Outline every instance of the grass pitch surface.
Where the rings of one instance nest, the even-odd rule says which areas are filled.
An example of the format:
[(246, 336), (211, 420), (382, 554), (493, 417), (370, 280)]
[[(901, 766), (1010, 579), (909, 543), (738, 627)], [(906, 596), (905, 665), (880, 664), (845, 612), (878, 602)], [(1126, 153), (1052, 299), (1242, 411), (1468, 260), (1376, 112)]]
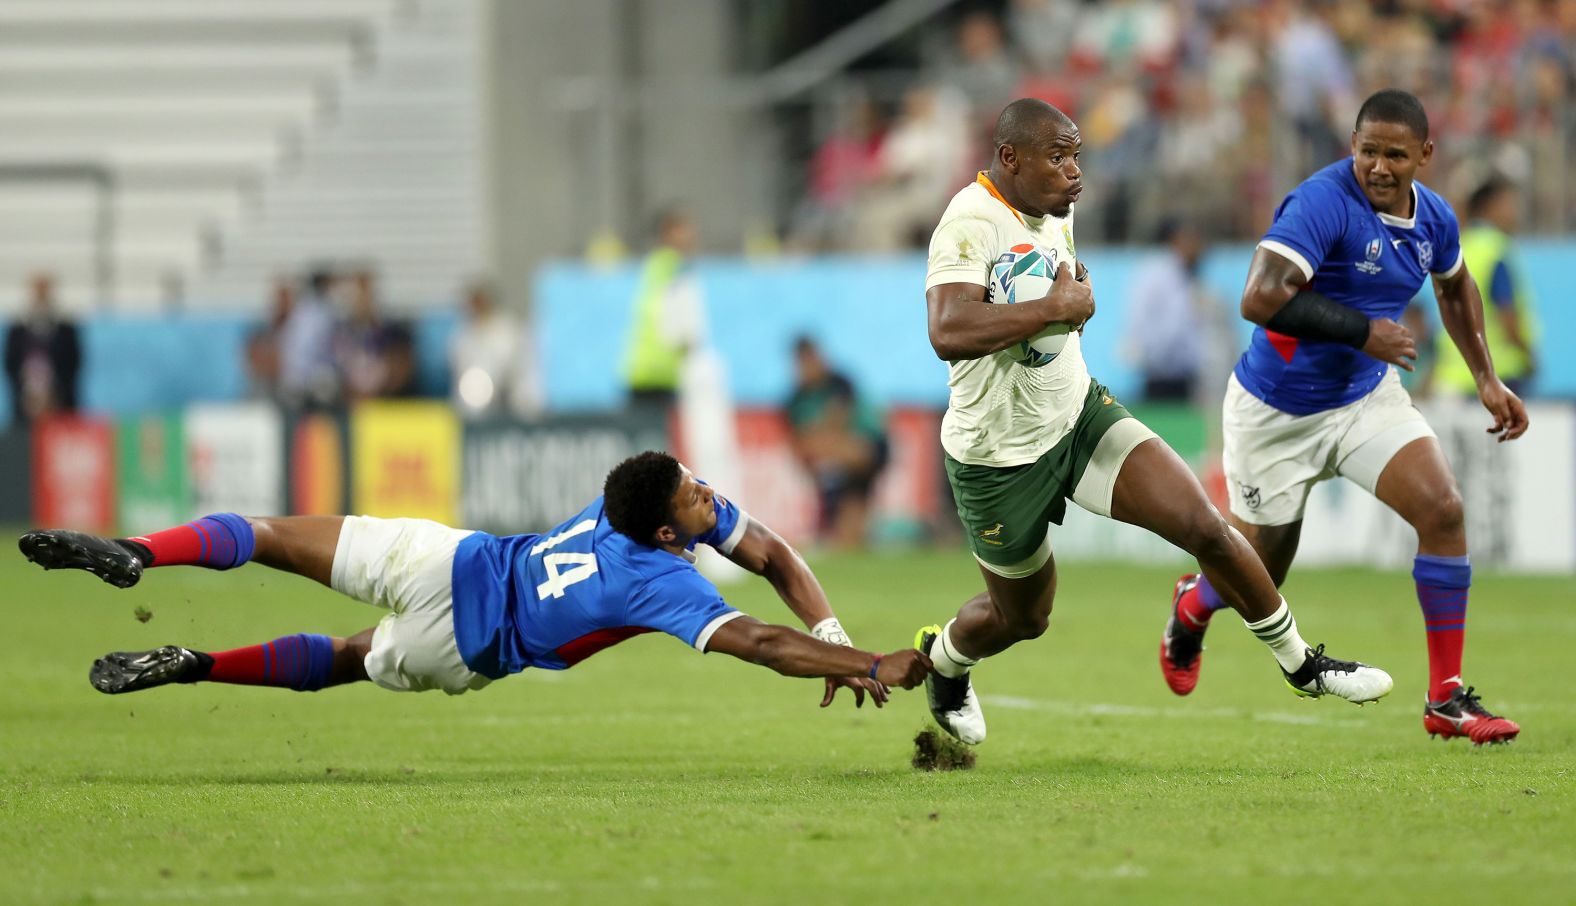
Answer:
[[(980, 903), (1475, 902), (1569, 902), (1576, 885), (1576, 702), (1568, 685), (1576, 629), (1576, 580), (1480, 575), (1473, 593), (1466, 668), (1492, 707), (1524, 724), (1516, 744), (1492, 749), (1429, 740), (1420, 727), (1426, 672), (1421, 624), (1409, 577), (1400, 573), (1295, 571), (1286, 591), (1309, 641), (1388, 668), (1398, 682), (1389, 700), (1361, 709), (1339, 700), (1299, 701), (1283, 687), (1271, 658), (1228, 612), (1212, 630), (1199, 690), (1178, 700), (1162, 684), (1155, 657), (1175, 568), (1066, 564), (1050, 633), (977, 671), (991, 729), (973, 771), (925, 773), (910, 768), (911, 742), (926, 718), (922, 692), (898, 693), (886, 710), (816, 709), (821, 687), (715, 655), (700, 657), (666, 636), (641, 636), (564, 673), (529, 673), (462, 697), (392, 694), (367, 685), (309, 693), (209, 685), (104, 697), (87, 685), (87, 667), (100, 653), (172, 643), (220, 650), (303, 630), (345, 634), (375, 623), (377, 611), (253, 564), (231, 574), (168, 568), (122, 593), (84, 574), (37, 572), (6, 545), (0, 559), (0, 902), (779, 903), (976, 902)], [(949, 551), (813, 561), (856, 642), (885, 650), (910, 642), (918, 625), (946, 619), (981, 583), (966, 553)], [(763, 618), (788, 621), (763, 581), (727, 592), (735, 603)]]

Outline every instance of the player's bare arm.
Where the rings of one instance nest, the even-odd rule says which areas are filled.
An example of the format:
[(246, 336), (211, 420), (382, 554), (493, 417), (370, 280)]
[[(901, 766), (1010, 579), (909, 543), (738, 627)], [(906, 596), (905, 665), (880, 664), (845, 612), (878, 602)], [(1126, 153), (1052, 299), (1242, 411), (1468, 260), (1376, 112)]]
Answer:
[(1415, 340), (1404, 326), (1390, 318), (1369, 319), (1360, 312), (1307, 288), (1307, 278), (1297, 264), (1279, 253), (1260, 247), (1255, 251), (1241, 304), (1241, 314), (1246, 319), (1275, 332), (1298, 338), (1338, 342), (1358, 348), (1373, 358), (1412, 371), (1417, 355)]
[(707, 644), (707, 650), (724, 653), (792, 677), (834, 677), (871, 679), (882, 684), (910, 689), (920, 684), (932, 668), (928, 656), (911, 647), (881, 655), (851, 647), (831, 644), (789, 627), (765, 623), (748, 616), (741, 616), (726, 623), (717, 629)]
[(1013, 305), (992, 305), (985, 301), (986, 287), (970, 283), (942, 283), (927, 290), (928, 330), (932, 346), (938, 358), (949, 362), (980, 358), (1026, 340), (1053, 324), (1064, 323), (1078, 328), (1094, 314), (1094, 298), (1084, 269), (1077, 278), (1063, 261), (1049, 293), (1040, 299)]
[(1474, 376), (1481, 402), (1494, 418), (1494, 423), (1487, 432), (1499, 435), (1500, 442), (1517, 439), (1525, 433), (1530, 423), (1523, 403), (1497, 376), (1483, 333), (1483, 308), (1480, 290), (1464, 265), (1449, 277), (1435, 276), (1434, 285), (1442, 323)]
[[(822, 640), (839, 644), (850, 644), (847, 636), (837, 622), (824, 590), (812, 571), (797, 550), (763, 523), (750, 517), (745, 533), (728, 557), (739, 566), (766, 579), (786, 605)], [(829, 678), (822, 707), (830, 706), (839, 685), (853, 688), (857, 707), (862, 706), (867, 691), (879, 708), (888, 700), (888, 690), (879, 683), (864, 677)]]
[(750, 518), (746, 531), (727, 558), (741, 567), (768, 580), (786, 605), (810, 628), (835, 615), (819, 582), (798, 552), (770, 528), (757, 520)]

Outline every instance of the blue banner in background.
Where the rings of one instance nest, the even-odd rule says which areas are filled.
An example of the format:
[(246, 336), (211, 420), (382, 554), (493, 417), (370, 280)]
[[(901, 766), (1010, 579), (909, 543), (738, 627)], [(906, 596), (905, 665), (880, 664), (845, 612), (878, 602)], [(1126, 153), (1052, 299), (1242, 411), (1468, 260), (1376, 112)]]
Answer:
[[(947, 369), (932, 353), (927, 334), (924, 292), (925, 259), (915, 255), (880, 258), (831, 257), (758, 263), (708, 259), (695, 265), (708, 312), (712, 345), (727, 363), (736, 400), (745, 405), (776, 405), (788, 397), (792, 380), (791, 342), (800, 332), (815, 336), (831, 360), (876, 404), (946, 405)], [(577, 261), (547, 265), (538, 273), (535, 296), (548, 401), (555, 410), (599, 410), (623, 404), (622, 366), (637, 265), (599, 271)], [(1136, 271), (1155, 249), (1087, 248), (1080, 258), (1090, 270), (1098, 308), (1082, 340), (1089, 371), (1119, 395), (1133, 397), (1141, 381), (1133, 367), (1118, 357), (1127, 325), (1128, 291)], [(1519, 244), (1529, 277), (1538, 294), (1545, 350), (1576, 342), (1576, 309), (1566, 302), (1576, 243), (1530, 239)], [(1214, 248), (1204, 260), (1203, 275), (1231, 323), (1238, 325), (1238, 349), (1244, 348), (1252, 328), (1237, 311), (1253, 247), (1248, 244)], [(1576, 397), (1576, 359), (1546, 354), (1535, 389), (1542, 396)]]
[[(918, 255), (877, 258), (836, 257), (758, 262), (711, 258), (696, 265), (708, 312), (711, 342), (727, 364), (736, 401), (746, 405), (779, 405), (790, 392), (792, 377), (791, 341), (801, 332), (815, 337), (831, 359), (875, 403), (943, 407), (947, 400), (946, 367), (930, 351), (923, 291), (925, 261)], [(85, 410), (119, 417), (172, 409), (191, 403), (243, 400), (249, 392), (244, 353), (246, 337), (262, 323), (255, 315), (186, 314), (148, 317), (93, 316), (82, 321), (84, 356), (81, 399)], [(534, 308), (549, 408), (563, 412), (607, 411), (624, 405), (622, 366), (637, 264), (606, 270), (573, 261), (546, 265), (537, 276)], [(1556, 352), (1576, 342), (1576, 308), (1569, 299), (1576, 262), (1576, 241), (1526, 240), (1518, 244), (1536, 294), (1544, 331), (1535, 396), (1576, 399), (1576, 359)], [(1099, 308), (1083, 339), (1090, 371), (1120, 395), (1134, 397), (1140, 378), (1118, 355), (1127, 326), (1128, 290), (1137, 269), (1154, 249), (1087, 248), (1082, 258), (1090, 270)], [(445, 307), (414, 319), (419, 393), (430, 397), (448, 394), (448, 344), (458, 321), (454, 311)], [(1204, 277), (1237, 330), (1240, 349), (1251, 328), (1236, 315), (1252, 248), (1242, 245), (1214, 249), (1204, 260)], [(0, 423), (9, 422), (9, 395), (0, 393)]]

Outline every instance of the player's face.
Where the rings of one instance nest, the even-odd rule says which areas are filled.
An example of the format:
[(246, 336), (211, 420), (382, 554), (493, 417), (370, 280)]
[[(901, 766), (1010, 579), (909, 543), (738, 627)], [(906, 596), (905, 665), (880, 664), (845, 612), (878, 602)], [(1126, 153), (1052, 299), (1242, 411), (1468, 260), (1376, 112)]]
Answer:
[(1377, 211), (1403, 217), (1411, 214), (1412, 184), (1418, 170), (1427, 164), (1433, 149), (1432, 142), (1420, 139), (1409, 126), (1397, 123), (1366, 121), (1353, 133), (1351, 144), (1355, 175), (1369, 201)]
[(716, 516), (713, 504), (715, 493), (710, 487), (697, 481), (689, 470), (681, 466), (681, 481), (671, 501), (673, 520), (672, 528), (676, 538), (685, 542), (712, 529), (716, 523)]
[(1029, 209), (1024, 212), (1037, 216), (1067, 217), (1082, 190), (1080, 159), (1081, 149), (1081, 136), (1075, 124), (1065, 123), (1051, 127), (1051, 135), (1045, 140), (1024, 148), (1017, 158), (1019, 166), (1016, 183), (1022, 200)]

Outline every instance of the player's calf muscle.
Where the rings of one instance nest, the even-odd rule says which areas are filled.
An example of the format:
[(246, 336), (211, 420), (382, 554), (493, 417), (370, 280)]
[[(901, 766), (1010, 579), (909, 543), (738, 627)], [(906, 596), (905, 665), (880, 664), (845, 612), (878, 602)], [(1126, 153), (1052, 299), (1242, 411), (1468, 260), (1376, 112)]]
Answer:
[(330, 586), (334, 557), (343, 523), (343, 516), (292, 516), (288, 517), (247, 517), (254, 530), (257, 545), (252, 559), (265, 565), (312, 579)]

